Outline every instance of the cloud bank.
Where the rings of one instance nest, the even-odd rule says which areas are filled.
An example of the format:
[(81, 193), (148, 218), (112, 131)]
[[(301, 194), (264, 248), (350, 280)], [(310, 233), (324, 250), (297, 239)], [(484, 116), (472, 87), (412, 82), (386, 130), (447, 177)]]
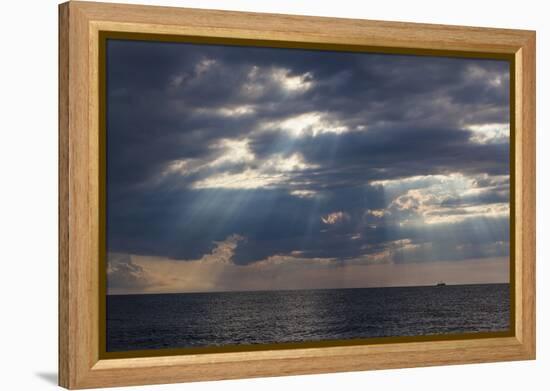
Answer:
[[(508, 268), (504, 261), (509, 255), (509, 64), (503, 61), (263, 48), (109, 40), (107, 50), (107, 243), (109, 255), (108, 285), (112, 292), (136, 292), (240, 289), (249, 289), (249, 285), (274, 289), (295, 286), (287, 282), (272, 283), (292, 264), (304, 287), (386, 285), (423, 283), (427, 270), (449, 267), (465, 270), (461, 282), (479, 282), (480, 274), (488, 281), (505, 280)], [(355, 279), (342, 278), (345, 269), (363, 277)], [(393, 270), (391, 280), (374, 270)], [(480, 273), (490, 264), (503, 270)], [(262, 267), (270, 263), (279, 265), (268, 273)], [(171, 274), (172, 284), (161, 271)]]
[(491, 257), (479, 259), (469, 259), (461, 262), (399, 263), (394, 261), (397, 254), (417, 250), (418, 246), (407, 240), (385, 243), (383, 250), (353, 259), (342, 261), (335, 258), (304, 258), (299, 250), (288, 254), (272, 255), (260, 261), (244, 265), (235, 264), (232, 260), (236, 246), (243, 238), (229, 237), (224, 241), (218, 242), (212, 251), (198, 259), (184, 261), (165, 258), (114, 253), (109, 253), (108, 294), (158, 293), (275, 290), (355, 288), (390, 286), (404, 286), (431, 285), (435, 281), (443, 280), (450, 284), (495, 283), (506, 283), (509, 278), (508, 257)]

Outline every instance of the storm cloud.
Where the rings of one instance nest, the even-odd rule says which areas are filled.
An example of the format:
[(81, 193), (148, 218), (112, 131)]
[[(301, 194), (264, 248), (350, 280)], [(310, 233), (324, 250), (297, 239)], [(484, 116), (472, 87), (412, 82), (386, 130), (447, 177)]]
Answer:
[[(318, 267), (339, 278), (350, 267), (385, 267), (409, 272), (416, 265), (423, 270), (431, 264), (457, 265), (462, 262), (481, 264), (483, 259), (492, 260), (481, 267), (489, 275), (507, 279), (507, 269), (487, 271), (487, 264), (501, 269), (509, 255), (509, 62), (494, 60), (154, 42), (107, 40), (107, 238), (110, 288), (114, 291), (164, 291), (157, 269), (171, 263), (192, 265), (194, 280), (204, 278), (214, 266), (203, 259), (223, 259), (233, 272), (216, 274), (216, 283), (181, 283), (171, 291), (239, 289), (237, 271), (250, 280), (267, 278), (257, 269), (268, 261), (287, 271), (290, 263), (303, 277)], [(402, 275), (393, 282), (380, 276), (379, 285), (404, 284)], [(356, 280), (347, 284), (318, 283), (315, 287), (358, 285)], [(280, 281), (271, 289), (283, 289), (291, 286)], [(471, 281), (479, 281), (475, 268), (471, 269)], [(190, 266), (172, 266), (184, 273)], [(378, 284), (376, 278), (369, 278), (369, 286)], [(137, 265), (132, 259), (148, 259)], [(407, 284), (424, 282), (413, 278)], [(157, 276), (146, 281), (145, 274)], [(469, 281), (465, 273), (460, 282)]]

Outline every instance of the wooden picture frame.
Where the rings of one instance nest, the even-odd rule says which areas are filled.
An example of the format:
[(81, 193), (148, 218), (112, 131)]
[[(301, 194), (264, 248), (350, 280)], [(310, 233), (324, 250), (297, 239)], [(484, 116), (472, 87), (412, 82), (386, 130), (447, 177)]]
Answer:
[[(59, 5), (59, 384), (69, 389), (304, 374), (531, 359), (535, 359), (535, 32), (531, 31), (282, 15), (97, 3), (73, 1)], [(514, 290), (513, 333), (497, 338), (453, 339), (441, 338), (427, 342), (411, 341), (301, 348), (106, 359), (101, 355), (99, 326), (105, 311), (99, 303), (103, 292), (100, 262), (105, 240), (100, 234), (105, 218), (98, 212), (104, 207), (102, 176), (104, 162), (100, 157), (102, 148), (100, 135), (102, 103), (100, 97), (103, 92), (100, 81), (101, 34), (105, 31), (126, 34), (155, 34), (181, 39), (189, 36), (207, 43), (250, 40), (256, 44), (277, 47), (305, 47), (415, 54), (438, 54), (458, 56), (468, 53), (481, 57), (509, 58), (514, 65), (511, 69), (513, 111), (511, 115), (514, 179), (511, 183), (514, 227), (512, 251), (515, 261), (509, 277)]]

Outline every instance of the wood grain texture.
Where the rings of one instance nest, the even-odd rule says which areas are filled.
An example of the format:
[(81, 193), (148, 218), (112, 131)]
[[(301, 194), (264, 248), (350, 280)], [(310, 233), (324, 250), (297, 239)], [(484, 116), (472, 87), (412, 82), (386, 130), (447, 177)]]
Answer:
[[(60, 4), (59, 87), (59, 344), (59, 383), (66, 388), (83, 388), (315, 373), (528, 359), (535, 358), (535, 32), (527, 31), (311, 17), (79, 2)], [(515, 337), (428, 342), (393, 343), (374, 345), (189, 355), (179, 356), (99, 360), (98, 304), (99, 210), (99, 138), (98, 37), (100, 31), (117, 31), (219, 38), (250, 39), (277, 42), (324, 44), (401, 49), (459, 51), (513, 55), (515, 59), (515, 111), (514, 116), (516, 154), (515, 265)]]
[(60, 146), (60, 275), (60, 316), (59, 320), (60, 334), (60, 356), (59, 379), (60, 385), (72, 389), (89, 373), (91, 368), (97, 361), (93, 356), (94, 349), (93, 330), (98, 328), (92, 322), (94, 318), (94, 305), (97, 301), (93, 295), (97, 288), (93, 286), (93, 268), (97, 261), (93, 251), (93, 233), (90, 214), (92, 213), (90, 199), (98, 197), (89, 193), (95, 190), (91, 181), (93, 162), (98, 158), (89, 154), (89, 137), (98, 131), (90, 128), (88, 120), (93, 109), (88, 103), (90, 81), (88, 71), (89, 57), (88, 20), (78, 7), (68, 3), (60, 5), (60, 99)]
[(58, 304), (59, 322), (59, 383), (64, 385), (69, 384), (68, 376), (70, 372), (69, 361), (70, 354), (69, 349), (69, 311), (67, 299), (69, 295), (68, 285), (69, 254), (68, 250), (69, 240), (69, 224), (68, 220), (69, 186), (68, 182), (69, 176), (68, 163), (69, 133), (69, 93), (68, 89), (69, 85), (68, 68), (69, 59), (68, 42), (68, 28), (69, 24), (68, 17), (69, 6), (59, 7), (59, 108), (58, 112), (59, 118), (59, 173), (58, 177), (59, 183), (58, 210), (59, 242), (58, 246), (59, 256), (59, 295), (60, 299)]
[(520, 108), (521, 112), (517, 113), (517, 126), (521, 129), (519, 137), (522, 147), (521, 156), (516, 158), (516, 166), (521, 169), (521, 182), (517, 181), (516, 186), (516, 194), (521, 192), (521, 209), (516, 218), (521, 221), (521, 231), (516, 227), (516, 235), (521, 241), (521, 251), (518, 264), (522, 267), (520, 281), (516, 282), (521, 295), (521, 319), (517, 322), (522, 325), (521, 333), (517, 333), (530, 356), (535, 359), (536, 343), (536, 333), (535, 304), (536, 280), (535, 274), (536, 266), (536, 164), (536, 100), (536, 43), (535, 34), (531, 34), (524, 46), (518, 51), (517, 60), (521, 62), (521, 73), (515, 77), (521, 78), (520, 88), (516, 88), (516, 95), (521, 103)]

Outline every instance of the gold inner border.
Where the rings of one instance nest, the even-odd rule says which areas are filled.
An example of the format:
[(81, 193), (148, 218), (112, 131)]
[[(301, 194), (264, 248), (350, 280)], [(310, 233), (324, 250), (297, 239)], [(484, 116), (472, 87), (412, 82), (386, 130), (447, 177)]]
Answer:
[[(220, 353), (312, 348), (416, 342), (446, 341), (491, 338), (514, 337), (516, 329), (515, 232), (515, 178), (516, 174), (515, 149), (515, 86), (515, 55), (508, 53), (490, 53), (466, 51), (439, 50), (357, 45), (315, 43), (197, 36), (111, 31), (99, 31), (98, 65), (99, 117), (98, 143), (99, 147), (99, 206), (98, 210), (99, 232), (99, 277), (98, 301), (99, 315), (98, 323), (99, 331), (99, 359), (111, 359)], [(169, 348), (108, 352), (106, 346), (107, 321), (106, 316), (106, 216), (107, 212), (106, 197), (106, 107), (107, 103), (106, 88), (106, 48), (108, 39), (199, 44), (210, 45), (243, 46), (313, 50), (425, 56), (485, 59), (503, 60), (509, 63), (510, 86), (509, 95), (510, 147), (509, 159), (510, 171), (510, 209), (509, 220), (510, 238), (509, 261), (510, 318), (508, 331), (446, 334), (419, 336), (396, 336), (340, 340), (331, 340), (304, 342), (185, 348)]]

